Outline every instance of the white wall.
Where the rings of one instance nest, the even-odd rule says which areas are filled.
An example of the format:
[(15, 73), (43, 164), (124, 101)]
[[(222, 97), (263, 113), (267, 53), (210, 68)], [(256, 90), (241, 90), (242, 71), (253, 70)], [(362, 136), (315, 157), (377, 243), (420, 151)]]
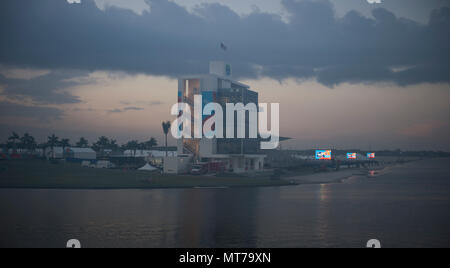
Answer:
[(200, 157), (210, 157), (215, 154), (216, 154), (217, 143), (216, 139), (210, 139), (204, 138), (200, 140)]
[[(227, 63), (219, 61), (213, 61), (211, 62), (210, 63), (210, 74), (215, 74), (217, 75), (226, 77), (227, 76), (232, 76), (232, 68), (231, 64), (228, 64)], [(231, 66), (230, 67), (230, 71), (231, 71), (230, 75), (227, 75), (226, 69), (227, 65)]]
[(80, 153), (74, 153), (74, 158), (77, 159), (92, 160), (96, 160), (96, 154), (95, 152), (91, 153), (87, 152), (84, 152)]
[(201, 80), (201, 91), (217, 91), (218, 87), (218, 78), (213, 76), (209, 76), (202, 79)]
[[(264, 167), (264, 156), (260, 156), (262, 157), (251, 157), (244, 158), (238, 157), (234, 157), (229, 161), (231, 162), (233, 167), (234, 173), (242, 173), (256, 171), (263, 171)], [(254, 166), (250, 165), (252, 160), (253, 160), (254, 164)]]
[(181, 174), (188, 173), (190, 170), (192, 161), (192, 157), (168, 157), (164, 158), (164, 174)]

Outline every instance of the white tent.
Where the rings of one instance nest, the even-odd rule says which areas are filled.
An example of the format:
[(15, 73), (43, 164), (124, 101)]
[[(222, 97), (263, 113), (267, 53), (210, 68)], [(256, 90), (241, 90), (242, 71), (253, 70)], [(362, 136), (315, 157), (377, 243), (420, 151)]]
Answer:
[(158, 170), (158, 169), (154, 167), (147, 163), (146, 165), (139, 169), (137, 170), (142, 171), (154, 171)]

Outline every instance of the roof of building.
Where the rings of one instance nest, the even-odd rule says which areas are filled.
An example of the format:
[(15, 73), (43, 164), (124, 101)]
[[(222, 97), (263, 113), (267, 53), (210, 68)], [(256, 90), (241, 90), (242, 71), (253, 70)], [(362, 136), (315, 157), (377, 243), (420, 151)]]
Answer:
[(231, 82), (242, 87), (249, 88), (251, 87), (238, 81), (234, 80), (229, 77), (222, 76), (215, 74), (200, 74), (198, 75), (194, 75), (182, 76), (178, 78), (187, 80), (192, 79), (199, 79), (208, 78), (212, 77), (230, 81)]
[[(288, 140), (292, 140), (294, 138), (286, 137), (278, 137), (280, 143), (281, 142), (288, 141)], [(266, 142), (271, 140), (272, 138), (272, 137), (270, 138), (261, 138), (261, 142), (262, 141)]]
[[(166, 151), (166, 147), (161, 146), (159, 147), (152, 147), (151, 150), (154, 151), (164, 151), (164, 152)], [(167, 149), (167, 151), (176, 151), (178, 150), (176, 146), (168, 146)]]
[[(165, 151), (155, 150), (135, 150), (137, 151), (131, 150), (127, 150), (123, 152), (125, 156), (134, 157), (150, 157), (161, 158), (166, 156), (166, 152)], [(168, 151), (167, 154), (169, 156), (177, 156), (177, 152), (175, 151)]]
[(263, 154), (214, 154), (206, 156), (204, 158), (222, 159), (237, 158), (266, 158), (267, 156)]
[(95, 151), (93, 149), (89, 148), (76, 148), (72, 147), (68, 149), (74, 153), (95, 153)]

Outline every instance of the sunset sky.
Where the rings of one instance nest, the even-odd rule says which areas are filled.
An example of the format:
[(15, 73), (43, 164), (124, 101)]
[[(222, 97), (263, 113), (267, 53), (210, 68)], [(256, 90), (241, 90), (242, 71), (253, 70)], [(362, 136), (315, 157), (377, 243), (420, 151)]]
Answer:
[[(64, 0), (2, 0), (0, 6), (0, 142), (4, 142), (11, 131), (30, 132), (41, 142), (52, 133), (76, 141), (83, 135), (91, 141), (102, 135), (115, 138), (121, 143), (133, 139), (146, 140), (153, 136), (162, 143), (161, 121), (171, 119), (170, 108), (177, 100), (177, 77), (182, 75), (208, 73), (209, 60), (224, 60), (233, 64), (234, 77), (260, 93), (260, 102), (281, 103), (281, 135), (293, 138), (283, 148), (304, 149), (326, 147), (371, 149), (440, 150), (450, 151), (450, 36), (450, 0), (384, 0), (382, 4), (370, 4), (365, 0), (235, 0), (222, 1), (216, 0), (81, 0), (80, 4)], [(226, 53), (220, 50), (221, 41), (229, 47)]]

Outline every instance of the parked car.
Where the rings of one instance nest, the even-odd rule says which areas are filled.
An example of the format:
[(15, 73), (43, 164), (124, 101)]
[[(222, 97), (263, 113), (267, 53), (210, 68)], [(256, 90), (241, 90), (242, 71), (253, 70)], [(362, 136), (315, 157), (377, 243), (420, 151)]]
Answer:
[(81, 166), (84, 167), (91, 167), (92, 163), (91, 165), (91, 161), (82, 161)]
[(205, 167), (205, 164), (196, 164), (192, 166), (190, 174), (191, 173), (193, 175), (203, 175), (207, 173), (207, 171)]

